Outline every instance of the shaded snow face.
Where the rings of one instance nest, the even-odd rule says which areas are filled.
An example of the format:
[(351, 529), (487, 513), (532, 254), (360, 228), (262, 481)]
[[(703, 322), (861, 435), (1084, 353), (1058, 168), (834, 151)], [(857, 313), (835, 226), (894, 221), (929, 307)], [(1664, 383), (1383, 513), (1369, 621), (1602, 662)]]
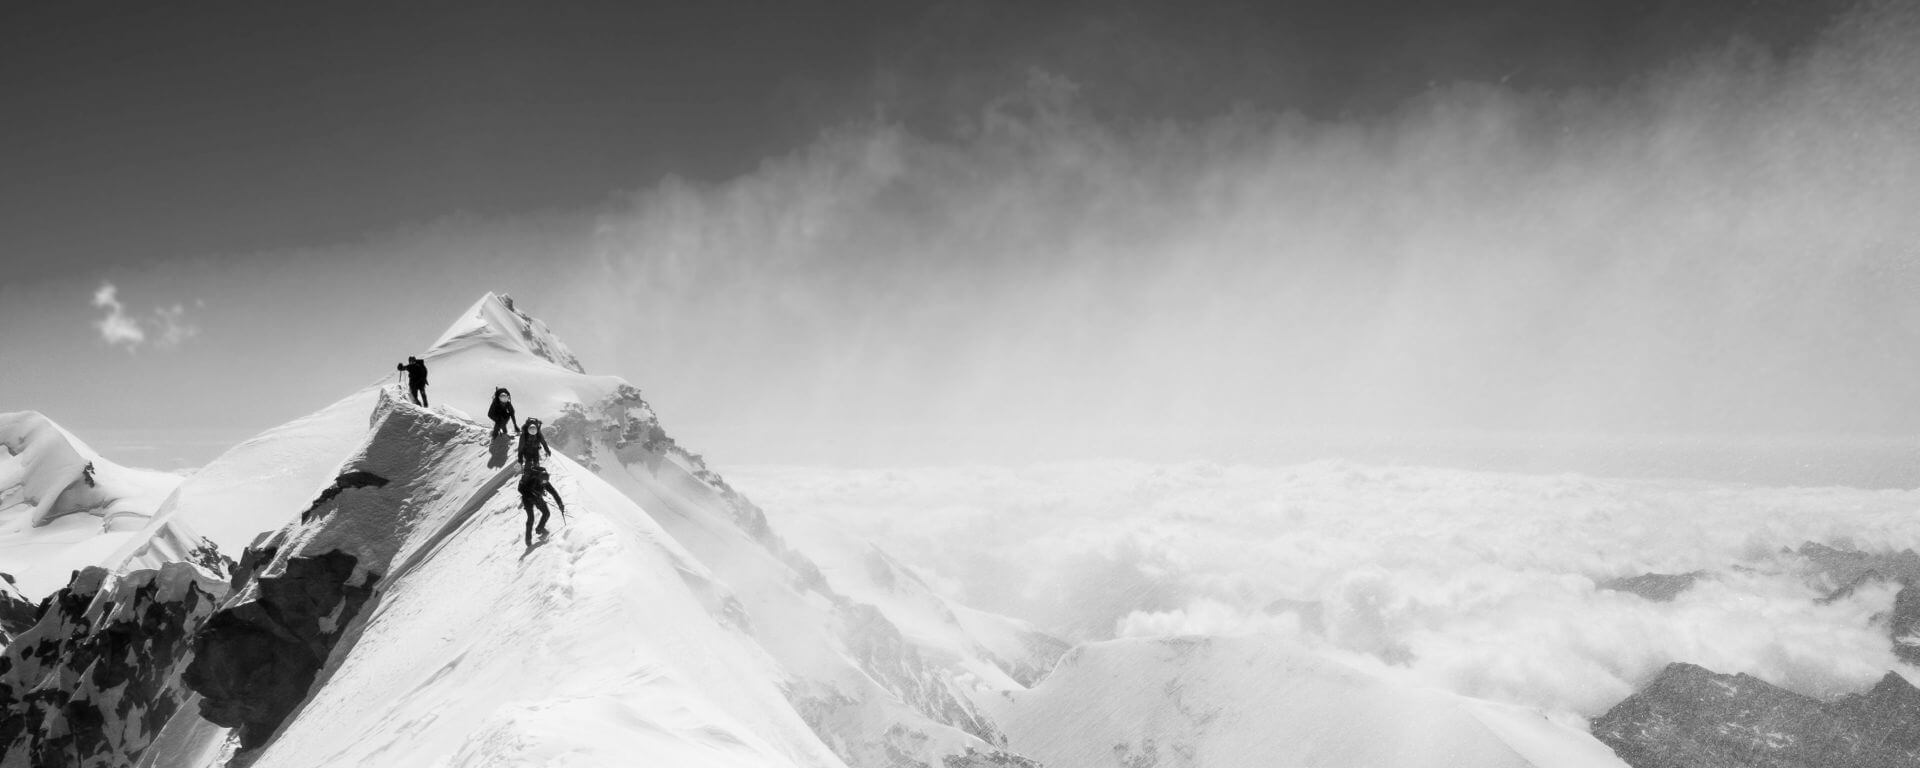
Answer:
[[(1022, 618), (1075, 640), (1152, 635), (1281, 633), (1333, 650), (1344, 658), (1468, 695), (1592, 716), (1606, 710), (1675, 660), (1752, 675), (1814, 697), (1864, 690), (1897, 664), (1885, 620), (1898, 587), (1873, 580), (1824, 603), (1842, 585), (1829, 569), (1786, 549), (1814, 541), (1878, 552), (1920, 547), (1920, 531), (1911, 522), (1920, 494), (1829, 489), (1775, 489), (1315, 464), (1279, 469), (1115, 462), (1009, 469), (822, 470), (738, 469), (728, 472), (738, 486), (764, 504), (778, 530), (841, 530), (873, 540), (951, 596), (978, 608)], [(1665, 602), (1601, 584), (1647, 573), (1684, 574), (1701, 574)]]

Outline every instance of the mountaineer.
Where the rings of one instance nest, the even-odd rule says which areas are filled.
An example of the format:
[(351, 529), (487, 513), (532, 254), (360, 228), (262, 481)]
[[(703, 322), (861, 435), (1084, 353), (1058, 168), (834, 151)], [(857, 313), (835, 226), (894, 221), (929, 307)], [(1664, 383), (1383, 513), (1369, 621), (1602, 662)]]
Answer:
[(498, 437), (504, 434), (508, 434), (508, 425), (512, 425), (512, 432), (518, 432), (520, 428), (515, 419), (515, 413), (510, 394), (506, 388), (500, 387), (495, 389), (493, 401), (490, 405), (487, 416), (493, 421), (493, 430), (490, 437)]
[(396, 365), (396, 369), (403, 371), (407, 374), (410, 399), (416, 404), (424, 407), (428, 405), (426, 393), (427, 379), (427, 368), (423, 361), (416, 357), (409, 355), (408, 362)]
[[(565, 512), (564, 502), (549, 481), (549, 471), (535, 464), (524, 469), (519, 485), (522, 507), (526, 514), (526, 542), (529, 547), (533, 546), (533, 535), (537, 533), (544, 537), (548, 534), (546, 527), (550, 512), (545, 502), (545, 496), (550, 494), (564, 516)], [(533, 511), (537, 508), (540, 513), (537, 527)]]
[(541, 423), (538, 418), (530, 417), (521, 426), (518, 451), (519, 463), (525, 466), (539, 466), (543, 452), (550, 458), (552, 451), (541, 431)]

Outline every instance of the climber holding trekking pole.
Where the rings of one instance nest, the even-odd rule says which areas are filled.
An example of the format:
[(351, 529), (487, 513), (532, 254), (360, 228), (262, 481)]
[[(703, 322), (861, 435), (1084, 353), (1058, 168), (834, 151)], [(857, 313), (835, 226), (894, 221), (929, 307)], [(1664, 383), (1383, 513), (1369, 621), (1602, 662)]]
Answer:
[(396, 369), (405, 372), (409, 388), (409, 398), (417, 405), (427, 408), (428, 404), (426, 393), (427, 379), (427, 368), (423, 361), (416, 357), (410, 355), (406, 363), (397, 364)]

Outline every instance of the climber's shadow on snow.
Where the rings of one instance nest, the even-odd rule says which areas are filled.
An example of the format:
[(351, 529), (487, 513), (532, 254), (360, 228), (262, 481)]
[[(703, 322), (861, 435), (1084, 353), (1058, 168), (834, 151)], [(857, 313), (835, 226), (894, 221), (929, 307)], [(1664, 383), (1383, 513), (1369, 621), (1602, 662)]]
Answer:
[(505, 466), (508, 460), (511, 438), (504, 434), (497, 434), (492, 436), (490, 446), (490, 456), (487, 466), (495, 469)]

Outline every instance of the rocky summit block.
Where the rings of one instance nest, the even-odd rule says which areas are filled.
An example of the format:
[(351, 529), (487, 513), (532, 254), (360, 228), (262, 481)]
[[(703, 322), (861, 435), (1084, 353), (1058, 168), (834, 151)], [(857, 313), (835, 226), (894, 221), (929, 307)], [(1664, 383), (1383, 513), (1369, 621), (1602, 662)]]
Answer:
[(1634, 768), (1910, 768), (1920, 764), (1920, 690), (1891, 671), (1872, 691), (1825, 702), (1776, 687), (1750, 675), (1721, 675), (1695, 665), (1674, 662), (1652, 682), (1591, 723), (1592, 733)]

